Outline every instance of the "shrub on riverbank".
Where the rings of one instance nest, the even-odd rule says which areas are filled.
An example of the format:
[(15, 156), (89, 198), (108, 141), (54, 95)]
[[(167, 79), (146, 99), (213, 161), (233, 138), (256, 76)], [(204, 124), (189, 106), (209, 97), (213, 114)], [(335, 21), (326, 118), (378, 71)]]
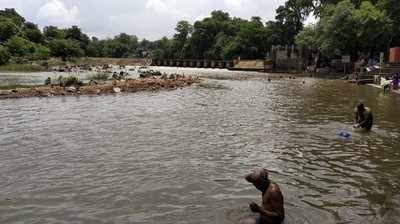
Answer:
[(98, 73), (96, 74), (91, 76), (87, 79), (91, 80), (106, 81), (110, 79), (110, 75), (106, 73)]
[(83, 83), (79, 78), (79, 77), (74, 76), (70, 76), (66, 77), (60, 76), (58, 79), (58, 81), (61, 87), (62, 86), (66, 86), (64, 87), (73, 86), (82, 86), (83, 84)]

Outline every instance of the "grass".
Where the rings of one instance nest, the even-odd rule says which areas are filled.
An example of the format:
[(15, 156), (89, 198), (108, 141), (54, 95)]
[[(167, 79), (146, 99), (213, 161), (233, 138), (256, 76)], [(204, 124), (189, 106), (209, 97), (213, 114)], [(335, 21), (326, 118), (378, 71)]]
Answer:
[(38, 65), (30, 64), (6, 64), (8, 65), (4, 65), (0, 66), (0, 71), (3, 72), (39, 72), (44, 70), (42, 66)]

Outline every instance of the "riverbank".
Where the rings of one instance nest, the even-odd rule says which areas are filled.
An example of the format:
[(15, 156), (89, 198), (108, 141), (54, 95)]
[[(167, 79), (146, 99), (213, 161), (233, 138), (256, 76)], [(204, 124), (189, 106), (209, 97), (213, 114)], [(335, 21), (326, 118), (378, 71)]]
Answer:
[(125, 92), (152, 91), (171, 89), (175, 89), (193, 85), (200, 82), (200, 79), (187, 76), (174, 75), (167, 78), (152, 77), (139, 79), (130, 79), (118, 81), (111, 81), (100, 83), (93, 83), (77, 87), (73, 86), (67, 87), (62, 87), (58, 85), (40, 86), (33, 86), (25, 88), (19, 88), (4, 90), (0, 90), (0, 99), (35, 97), (69, 96), (86, 95), (94, 95), (111, 94)]
[[(381, 89), (383, 90), (382, 86), (375, 84), (366, 84), (369, 86)], [(399, 94), (400, 96), (400, 90), (390, 90), (391, 93)]]

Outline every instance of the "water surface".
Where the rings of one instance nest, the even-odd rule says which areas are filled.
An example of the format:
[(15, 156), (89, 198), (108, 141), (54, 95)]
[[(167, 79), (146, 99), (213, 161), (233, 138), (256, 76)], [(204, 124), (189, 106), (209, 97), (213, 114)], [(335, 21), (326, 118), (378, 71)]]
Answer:
[[(243, 176), (254, 167), (265, 167), (271, 170), (271, 178), (279, 184), (283, 190), (288, 223), (398, 223), (400, 219), (400, 96), (383, 95), (380, 90), (366, 86), (358, 87), (342, 81), (309, 79), (281, 80), (250, 79), (241, 81), (229, 80), (208, 80), (201, 86), (169, 91), (89, 97), (26, 98), (0, 101), (0, 223), (212, 223), (235, 223), (241, 217), (248, 216), (247, 204), (252, 201), (260, 202), (261, 196), (253, 187), (244, 181)], [(351, 130), (352, 109), (357, 99), (362, 99), (374, 112), (376, 123), (371, 133), (358, 133)], [(335, 135), (341, 130), (351, 131), (352, 137), (346, 141)]]

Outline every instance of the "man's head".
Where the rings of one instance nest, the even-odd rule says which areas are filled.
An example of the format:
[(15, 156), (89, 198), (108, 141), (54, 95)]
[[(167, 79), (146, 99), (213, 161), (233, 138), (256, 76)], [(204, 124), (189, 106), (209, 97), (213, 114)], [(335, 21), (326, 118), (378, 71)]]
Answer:
[(266, 191), (268, 187), (270, 182), (269, 179), (268, 172), (266, 169), (262, 168), (263, 169), (258, 169), (253, 171), (249, 174), (245, 176), (245, 179), (249, 182), (253, 184), (257, 189), (263, 192), (265, 192)]
[(363, 103), (361, 102), (360, 101), (357, 105), (357, 108), (358, 112), (362, 112), (361, 113), (365, 111), (365, 108)]

